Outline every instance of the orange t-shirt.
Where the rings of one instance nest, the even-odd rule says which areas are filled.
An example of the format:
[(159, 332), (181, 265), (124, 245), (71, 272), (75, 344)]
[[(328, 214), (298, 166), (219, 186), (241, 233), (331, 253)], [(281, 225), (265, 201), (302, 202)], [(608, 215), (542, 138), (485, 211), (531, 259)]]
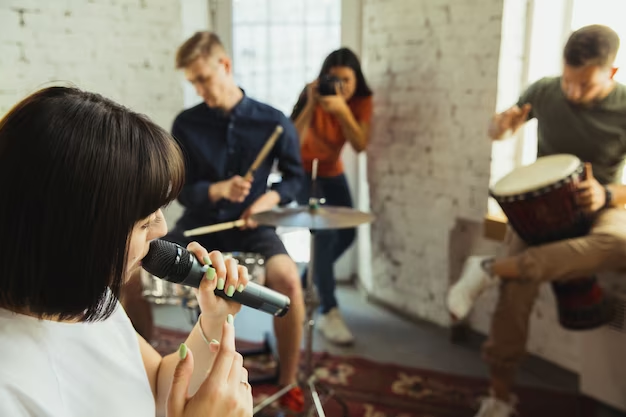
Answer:
[[(301, 155), (304, 168), (306, 172), (311, 173), (313, 160), (318, 158), (318, 175), (322, 177), (330, 177), (337, 176), (343, 173), (344, 168), (340, 157), (342, 149), (346, 141), (339, 122), (335, 116), (324, 111), (318, 104), (314, 110), (311, 122), (301, 146)], [(370, 123), (372, 115), (372, 96), (367, 97), (354, 97), (347, 103), (358, 123)]]

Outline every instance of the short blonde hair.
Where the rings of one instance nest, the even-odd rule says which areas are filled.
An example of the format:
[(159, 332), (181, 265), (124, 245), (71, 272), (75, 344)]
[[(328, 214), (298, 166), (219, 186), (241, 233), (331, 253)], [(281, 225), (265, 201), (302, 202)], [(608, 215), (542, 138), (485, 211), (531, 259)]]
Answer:
[(181, 69), (186, 67), (199, 58), (212, 56), (217, 51), (224, 51), (223, 45), (219, 37), (215, 33), (207, 31), (199, 31), (188, 39), (178, 48), (176, 56), (176, 68)]

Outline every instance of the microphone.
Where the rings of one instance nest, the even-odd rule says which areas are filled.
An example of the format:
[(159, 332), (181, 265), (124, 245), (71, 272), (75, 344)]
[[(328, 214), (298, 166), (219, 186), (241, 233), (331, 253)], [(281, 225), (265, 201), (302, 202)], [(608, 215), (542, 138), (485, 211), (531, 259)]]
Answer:
[[(198, 288), (206, 272), (210, 266), (200, 264), (193, 254), (178, 244), (159, 239), (151, 241), (148, 253), (142, 261), (142, 267), (151, 274), (166, 281), (192, 287)], [(215, 289), (215, 294), (227, 300), (232, 300), (252, 308), (260, 310), (278, 317), (284, 316), (289, 311), (290, 300), (287, 296), (250, 281), (241, 293), (236, 291), (232, 297), (228, 297), (224, 290)]]

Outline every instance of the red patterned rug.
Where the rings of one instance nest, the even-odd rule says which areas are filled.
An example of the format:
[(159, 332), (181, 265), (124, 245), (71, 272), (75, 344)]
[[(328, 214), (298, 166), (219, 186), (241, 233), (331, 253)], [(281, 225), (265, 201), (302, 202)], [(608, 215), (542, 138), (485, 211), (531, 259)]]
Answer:
[[(320, 391), (332, 390), (335, 394), (328, 398), (324, 405), (325, 414), (330, 417), (473, 417), (477, 410), (480, 398), (487, 393), (487, 380), (420, 369), (380, 363), (357, 357), (340, 357), (322, 353), (315, 353), (316, 374), (321, 382)], [(596, 415), (596, 402), (579, 394), (525, 387), (518, 387), (519, 403), (518, 409), (520, 417), (592, 417)], [(154, 345), (161, 354), (172, 353), (186, 337), (186, 333), (164, 329), (156, 329)], [(269, 356), (245, 360), (252, 379), (275, 371), (275, 364)], [(265, 398), (277, 389), (269, 384), (253, 384), (255, 403)], [(261, 344), (237, 340), (238, 351), (258, 348)], [(278, 409), (269, 407), (263, 411), (263, 416), (282, 416)]]

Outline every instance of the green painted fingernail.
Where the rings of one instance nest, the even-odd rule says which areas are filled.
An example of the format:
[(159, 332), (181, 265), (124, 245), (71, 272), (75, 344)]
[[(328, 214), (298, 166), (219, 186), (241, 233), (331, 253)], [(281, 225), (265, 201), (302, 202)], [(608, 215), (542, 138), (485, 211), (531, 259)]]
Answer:
[(219, 290), (223, 290), (225, 285), (225, 280), (223, 278), (219, 278), (217, 282), (217, 289)]
[(208, 256), (204, 256), (203, 259), (204, 264), (207, 265), (212, 265), (210, 258)]
[(227, 319), (228, 324), (233, 324), (234, 319), (232, 314), (228, 314)]
[(180, 360), (184, 360), (186, 358), (188, 351), (187, 347), (185, 343), (181, 343), (179, 347), (178, 352), (180, 359)]
[(235, 287), (232, 285), (230, 285), (227, 290), (226, 293), (227, 296), (232, 297), (235, 291)]
[(210, 281), (214, 280), (216, 275), (216, 273), (214, 269), (212, 268), (208, 268), (205, 274), (206, 279), (207, 279)]
[(219, 344), (219, 343), (216, 339), (212, 339), (210, 343), (213, 344)]
[(245, 288), (243, 284), (240, 284), (237, 289), (237, 290), (239, 293), (243, 292), (244, 288)]

